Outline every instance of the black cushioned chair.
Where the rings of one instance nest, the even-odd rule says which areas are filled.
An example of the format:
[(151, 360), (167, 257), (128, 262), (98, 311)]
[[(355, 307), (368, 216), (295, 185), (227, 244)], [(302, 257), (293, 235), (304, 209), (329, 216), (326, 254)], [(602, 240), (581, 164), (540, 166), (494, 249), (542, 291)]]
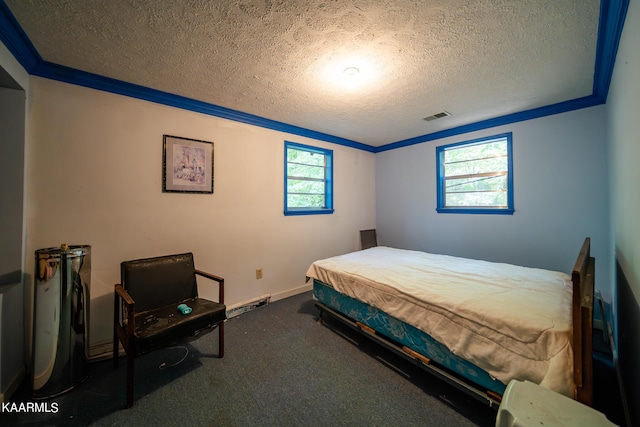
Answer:
[[(133, 403), (133, 378), (134, 358), (149, 352), (188, 338), (198, 337), (219, 327), (219, 358), (224, 356), (224, 322), (226, 318), (226, 308), (224, 304), (224, 278), (195, 269), (192, 253), (180, 254), (121, 262), (121, 283), (115, 285), (114, 311), (114, 334), (113, 351), (114, 367), (118, 367), (119, 343), (123, 345), (127, 358), (127, 395), (126, 408), (131, 407)], [(196, 274), (218, 283), (219, 291), (219, 302), (198, 298)], [(177, 308), (181, 304), (186, 304), (192, 311), (185, 315)]]

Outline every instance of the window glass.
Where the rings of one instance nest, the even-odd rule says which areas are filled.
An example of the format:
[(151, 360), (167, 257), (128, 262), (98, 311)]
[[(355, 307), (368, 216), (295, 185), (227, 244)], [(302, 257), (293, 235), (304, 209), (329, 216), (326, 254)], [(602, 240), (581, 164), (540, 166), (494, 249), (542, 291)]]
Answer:
[(436, 147), (438, 183), (438, 212), (465, 213), (496, 213), (513, 214), (513, 190), (511, 140), (511, 133), (491, 137)]
[(333, 213), (333, 170), (332, 166), (333, 160), (333, 151), (329, 150), (285, 141), (285, 215), (324, 214)]

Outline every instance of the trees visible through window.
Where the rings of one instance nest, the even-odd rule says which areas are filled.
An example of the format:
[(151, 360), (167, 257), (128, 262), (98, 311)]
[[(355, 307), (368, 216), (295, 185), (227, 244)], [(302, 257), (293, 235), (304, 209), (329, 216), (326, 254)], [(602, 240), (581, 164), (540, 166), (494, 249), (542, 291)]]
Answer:
[(436, 147), (438, 187), (438, 200), (437, 211), (455, 213), (485, 213), (510, 214), (514, 212), (513, 203), (512, 134), (508, 133), (491, 137)]
[(333, 151), (329, 150), (285, 141), (285, 215), (328, 214), (333, 213)]

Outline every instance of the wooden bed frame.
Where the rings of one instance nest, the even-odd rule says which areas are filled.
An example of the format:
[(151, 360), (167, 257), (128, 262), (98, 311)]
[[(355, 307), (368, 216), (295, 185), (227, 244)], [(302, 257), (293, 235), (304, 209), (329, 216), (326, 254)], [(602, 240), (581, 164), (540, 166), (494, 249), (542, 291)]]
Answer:
[[(594, 277), (595, 259), (590, 256), (590, 238), (586, 237), (572, 271), (573, 295), (572, 311), (573, 329), (574, 381), (576, 386), (574, 399), (592, 407), (593, 380), (592, 365), (592, 340)], [(391, 338), (383, 336), (370, 327), (352, 319), (317, 300), (315, 304), (320, 311), (319, 322), (331, 327), (322, 320), (325, 313), (336, 319), (404, 358), (413, 362), (425, 370), (492, 407), (497, 408), (502, 400), (502, 396), (481, 387), (470, 379), (461, 379), (460, 376), (431, 361), (429, 357), (396, 342)]]
[(589, 406), (593, 404), (593, 374), (592, 341), (595, 259), (590, 256), (590, 238), (587, 237), (584, 242), (572, 271), (573, 295), (572, 313), (573, 327), (574, 378), (576, 388), (575, 399)]

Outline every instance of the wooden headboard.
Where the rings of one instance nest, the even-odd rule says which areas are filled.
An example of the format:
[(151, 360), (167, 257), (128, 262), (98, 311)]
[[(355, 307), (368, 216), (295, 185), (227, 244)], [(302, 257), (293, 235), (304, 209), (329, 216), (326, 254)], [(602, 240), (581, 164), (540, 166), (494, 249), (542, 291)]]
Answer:
[(592, 342), (595, 259), (590, 256), (590, 239), (588, 236), (584, 242), (572, 271), (573, 293), (573, 310), (572, 314), (573, 322), (574, 381), (576, 386), (575, 399), (589, 406), (593, 404), (593, 377)]

